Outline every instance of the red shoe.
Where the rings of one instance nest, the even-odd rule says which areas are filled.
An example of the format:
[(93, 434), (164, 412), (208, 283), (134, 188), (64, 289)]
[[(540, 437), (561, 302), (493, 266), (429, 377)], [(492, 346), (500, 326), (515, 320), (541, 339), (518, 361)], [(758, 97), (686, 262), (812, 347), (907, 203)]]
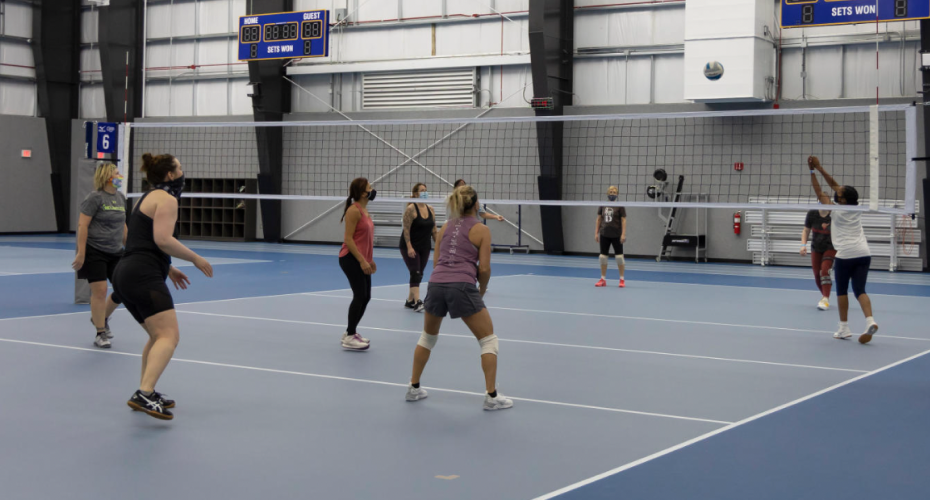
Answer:
[(625, 288), (625, 280), (623, 279), (621, 279), (619, 284), (619, 288)]
[(606, 287), (607, 284), (605, 279), (602, 278), (597, 282), (595, 286), (598, 287)]

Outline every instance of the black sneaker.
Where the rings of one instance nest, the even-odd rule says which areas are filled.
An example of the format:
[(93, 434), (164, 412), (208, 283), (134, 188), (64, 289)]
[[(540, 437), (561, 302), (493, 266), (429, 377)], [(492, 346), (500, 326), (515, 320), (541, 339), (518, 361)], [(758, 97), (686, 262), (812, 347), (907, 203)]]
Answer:
[(404, 307), (408, 309), (416, 309), (417, 305), (417, 301), (408, 300), (406, 301), (405, 302)]
[(415, 306), (414, 308), (415, 312), (417, 312), (421, 313), (425, 310), (425, 306), (422, 300), (418, 300), (420, 301), (417, 301)]
[(174, 408), (176, 405), (174, 400), (166, 399), (165, 394), (155, 391), (153, 396), (158, 399), (161, 404), (162, 404), (163, 408), (168, 409)]
[(145, 413), (152, 417), (164, 420), (172, 420), (174, 415), (161, 404), (161, 400), (157, 393), (154, 393), (150, 396), (146, 396), (137, 390), (126, 404), (135, 411), (140, 411)]

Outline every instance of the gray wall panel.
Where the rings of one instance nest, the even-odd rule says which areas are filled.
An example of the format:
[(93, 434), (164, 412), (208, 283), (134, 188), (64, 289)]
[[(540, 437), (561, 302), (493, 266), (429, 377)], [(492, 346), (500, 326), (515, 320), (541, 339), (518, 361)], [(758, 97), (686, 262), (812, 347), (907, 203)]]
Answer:
[[(50, 178), (51, 169), (45, 120), (40, 118), (5, 115), (0, 115), (0, 175), (4, 179), (0, 184), (0, 213), (6, 214), (0, 220), (0, 233), (33, 232), (53, 232), (57, 230)], [(32, 158), (21, 158), (22, 149), (32, 149)]]

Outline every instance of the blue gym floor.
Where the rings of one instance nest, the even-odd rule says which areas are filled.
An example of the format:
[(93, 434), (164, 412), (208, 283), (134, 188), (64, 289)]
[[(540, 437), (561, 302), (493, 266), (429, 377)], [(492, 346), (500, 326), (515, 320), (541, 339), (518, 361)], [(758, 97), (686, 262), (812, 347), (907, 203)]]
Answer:
[[(377, 249), (373, 297), (359, 332), (373, 340), (370, 352), (343, 352), (339, 346), (350, 294), (335, 257), (338, 247), (190, 242), (216, 266), (212, 281), (188, 266), (192, 288), (174, 293), (181, 324), (181, 343), (158, 388), (178, 401), (174, 421), (164, 422), (130, 411), (124, 402), (137, 387), (144, 333), (121, 308), (112, 318), (113, 349), (95, 349), (88, 306), (74, 305), (73, 238), (62, 236), (0, 236), (0, 484), (3, 499), (90, 498), (534, 499), (926, 499), (930, 490), (930, 341), (930, 275), (872, 272), (868, 286), (881, 330), (870, 345), (832, 339), (837, 311), (819, 312), (811, 272), (801, 268), (761, 268), (747, 265), (629, 262), (626, 289), (616, 289), (616, 269), (609, 274), (610, 288), (595, 289), (596, 258), (494, 255), (492, 280), (486, 300), (501, 342), (498, 389), (516, 401), (512, 411), (482, 412), (483, 381), (476, 342), (461, 321), (447, 320), (422, 382), (431, 395), (421, 403), (402, 400), (423, 317), (402, 307), (408, 275), (397, 250)], [(865, 328), (861, 311), (854, 304), (849, 315), (854, 333)]]

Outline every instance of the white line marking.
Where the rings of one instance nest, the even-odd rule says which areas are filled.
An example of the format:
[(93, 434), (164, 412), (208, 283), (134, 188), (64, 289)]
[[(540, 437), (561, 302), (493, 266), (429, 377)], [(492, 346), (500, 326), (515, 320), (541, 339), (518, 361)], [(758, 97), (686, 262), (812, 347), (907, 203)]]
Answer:
[(535, 498), (534, 500), (547, 500), (607, 477), (611, 476), (668, 454), (727, 431), (793, 406), (884, 371), (928, 354), (930, 350), (923, 352), (885, 366), (795, 400), (731, 424), (645, 457), (603, 473)]
[[(689, 320), (680, 320), (674, 319), (602, 314), (573, 312), (567, 311), (543, 310), (504, 307), (496, 306), (485, 306), (490, 310), (503, 310), (508, 311), (553, 314), (559, 314), (573, 316), (649, 321), (664, 322), (684, 324), (695, 324), (746, 329), (755, 329), (785, 331), (805, 333), (832, 334), (833, 331), (803, 329), (758, 325), (735, 324)], [(333, 292), (306, 292), (301, 295), (345, 299), (352, 299), (350, 297), (328, 294)], [(930, 339), (884, 335), (880, 335), (881, 338), (930, 342)], [(373, 301), (381, 301), (394, 302), (394, 300), (388, 299), (372, 298)]]
[[(172, 358), (172, 362), (179, 362), (210, 366), (240, 369), (270, 373), (303, 376), (323, 379), (355, 382), (386, 386), (406, 388), (408, 384), (337, 376), (239, 365), (178, 358)], [(552, 401), (508, 396), (514, 400), (567, 407), (598, 410), (611, 412), (664, 418), (722, 425), (732, 424), (732, 422), (725, 421), (639, 411)], [(53, 344), (0, 338), (0, 342), (57, 348), (105, 354), (113, 354), (137, 357), (141, 357), (141, 354), (128, 353), (116, 351), (85, 348)], [(484, 393), (432, 387), (425, 387), (433, 391), (473, 396), (484, 396)]]
[[(818, 292), (788, 288), (768, 287), (753, 285), (730, 285), (710, 283), (692, 283), (673, 281), (645, 280), (640, 282), (652, 285), (658, 285), (677, 286), (681, 285), (692, 286), (719, 287), (743, 289), (755, 289), (788, 292), (796, 294), (799, 292), (809, 293), (813, 294)], [(581, 277), (548, 275), (532, 273), (527, 273), (526, 276), (530, 276), (542, 278), (546, 278), (572, 280), (593, 281), (592, 279)], [(878, 296), (896, 298), (906, 297), (908, 298), (927, 299), (927, 297), (915, 295), (898, 295), (890, 294), (868, 293), (869, 296)], [(769, 277), (749, 276), (742, 276), (744, 277), (764, 280), (771, 279), (785, 279), (778, 276)], [(929, 286), (925, 284), (907, 284), (914, 286)], [(884, 284), (895, 285), (908, 283), (889, 283), (882, 283)], [(657, 271), (669, 274), (675, 274), (675, 272)]]
[[(304, 295), (310, 293), (326, 293), (351, 291), (350, 287), (345, 289), (325, 290), (314, 292), (299, 292), (283, 294), (242, 297), (226, 299), (220, 299), (175, 303), (175, 306), (227, 302), (245, 300), (253, 300)], [(89, 314), (89, 310), (83, 311), (64, 313), (4, 318), (0, 318), (0, 321), (6, 321), (39, 318), (43, 318), (81, 314)], [(405, 286), (409, 286), (408, 282), (400, 284), (384, 285), (373, 286), (372, 289), (381, 288), (388, 288)], [(529, 274), (500, 275), (496, 279), (525, 276), (529, 276)], [(121, 308), (115, 312), (125, 312), (125, 309)]]
[[(500, 342), (518, 343), (547, 346), (609, 351), (696, 359), (789, 367), (822, 370), (839, 371), (857, 373), (866, 373), (867, 370), (850, 369), (764, 361), (695, 355), (617, 348), (536, 341), (509, 339), (500, 339)], [(225, 318), (298, 324), (344, 328), (344, 324), (334, 324), (318, 322), (249, 316), (178, 310), (177, 312), (181, 313)], [(371, 327), (359, 326), (360, 329), (367, 330), (419, 334), (418, 331), (379, 327)], [(460, 338), (474, 340), (474, 335), (441, 333), (443, 337)]]

